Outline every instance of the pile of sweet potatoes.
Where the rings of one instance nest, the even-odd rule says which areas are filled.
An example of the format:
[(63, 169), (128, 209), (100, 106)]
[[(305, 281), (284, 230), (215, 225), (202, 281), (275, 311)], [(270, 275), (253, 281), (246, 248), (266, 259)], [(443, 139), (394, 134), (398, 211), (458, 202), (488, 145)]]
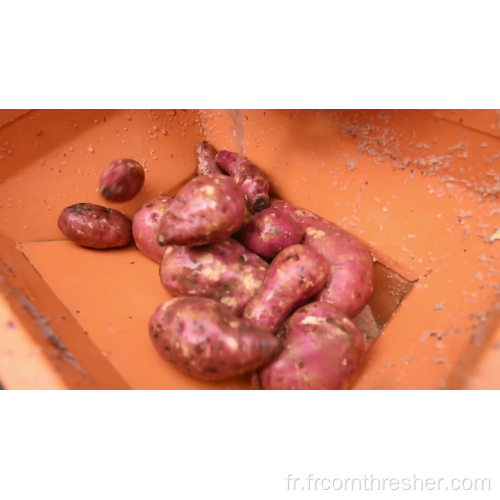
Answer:
[[(219, 380), (251, 372), (254, 386), (265, 389), (339, 389), (348, 388), (365, 353), (365, 342), (353, 319), (368, 302), (373, 291), (374, 273), (369, 250), (353, 235), (315, 214), (270, 197), (269, 180), (259, 168), (242, 155), (224, 150), (218, 151), (205, 140), (196, 146), (196, 176), (182, 187), (173, 198), (161, 196), (146, 202), (138, 209), (132, 221), (116, 210), (86, 203), (69, 206), (60, 214), (58, 225), (66, 236), (82, 246), (101, 249), (124, 246), (133, 240), (143, 254), (160, 263), (159, 271), (161, 283), (169, 293), (177, 297), (158, 306), (149, 320), (149, 335), (159, 354), (182, 371), (200, 379)], [(136, 161), (124, 159), (111, 162), (103, 173), (99, 190), (103, 197), (112, 201), (126, 201), (134, 197), (144, 184), (144, 170)]]

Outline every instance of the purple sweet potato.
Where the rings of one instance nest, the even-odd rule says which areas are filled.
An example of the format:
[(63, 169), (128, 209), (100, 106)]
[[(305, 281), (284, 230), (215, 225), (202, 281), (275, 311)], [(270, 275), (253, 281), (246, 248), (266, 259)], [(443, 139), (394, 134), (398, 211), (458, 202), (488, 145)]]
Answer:
[(222, 174), (221, 169), (217, 165), (216, 160), (215, 160), (217, 152), (214, 147), (210, 145), (209, 141), (199, 141), (196, 146), (196, 167), (197, 175), (218, 174)]
[(297, 244), (288, 247), (281, 251), (273, 260), (269, 267), (262, 285), (258, 292), (249, 302), (245, 308), (243, 318), (251, 324), (274, 334), (286, 318), (293, 310), (303, 304), (321, 290), (327, 281), (329, 272), (328, 262), (314, 249), (303, 245)]
[(274, 209), (279, 210), (286, 213), (290, 216), (294, 218), (299, 225), (301, 225), (304, 230), (308, 227), (324, 222), (326, 226), (332, 224), (311, 211), (296, 207), (283, 200), (273, 198), (270, 202), (270, 207)]
[(172, 200), (172, 198), (165, 196), (159, 196), (144, 203), (135, 214), (132, 221), (132, 229), (134, 240), (136, 245), (143, 254), (155, 261), (161, 262), (164, 253), (166, 248), (159, 245), (157, 241), (158, 230), (160, 222)]
[(269, 206), (269, 183), (267, 178), (263, 172), (246, 158), (238, 153), (232, 152), (226, 150), (222, 150), (217, 153), (216, 158), (217, 165), (234, 179), (237, 184), (241, 186), (248, 205), (254, 212), (258, 212)]
[(287, 247), (301, 242), (304, 232), (300, 225), (290, 216), (284, 212), (273, 208), (267, 208), (255, 215), (241, 230), (239, 236), (240, 241), (248, 248), (259, 255), (265, 258), (270, 259), (282, 250)]
[(224, 305), (211, 299), (199, 297), (179, 297), (166, 302), (155, 310), (149, 322), (149, 330), (151, 338), (160, 355), (186, 373), (199, 379), (216, 381), (225, 379), (253, 371), (269, 361), (279, 350), (281, 346), (280, 340), (266, 332), (251, 326), (228, 312)]
[(93, 204), (87, 203), (79, 203), (66, 207), (61, 213), (58, 220), (58, 226), (62, 233), (77, 244), (81, 246), (98, 249), (103, 249), (126, 246), (131, 242), (132, 238), (131, 223), (130, 219), (120, 212), (116, 210)]
[(314, 248), (326, 258), (331, 267), (329, 280), (318, 299), (331, 303), (348, 316), (353, 317), (360, 311), (369, 300), (373, 292), (374, 280), (374, 271), (371, 256), (366, 246), (354, 236), (338, 226), (323, 219), (312, 212), (294, 207), (287, 203), (280, 200), (272, 200), (271, 206), (294, 217), (305, 231), (304, 245)]
[(145, 176), (144, 169), (137, 161), (129, 159), (119, 159), (113, 161), (106, 166), (101, 177), (99, 190), (101, 195), (107, 200), (115, 202), (122, 202), (130, 200), (138, 193), (144, 184)]
[(331, 390), (348, 388), (351, 381), (363, 358), (364, 346), (362, 335), (352, 321), (338, 311), (333, 305), (323, 302), (313, 302), (297, 310), (284, 324), (285, 336), (282, 352), (254, 378), (254, 383), (264, 389), (287, 389)]
[(160, 279), (165, 288), (174, 295), (191, 295), (211, 298), (219, 301), (228, 307), (232, 312), (240, 317), (245, 306), (256, 293), (263, 281), (269, 264), (234, 240), (229, 238), (221, 242), (210, 245), (196, 247), (170, 246), (165, 252), (160, 268)]
[(162, 246), (173, 244), (191, 246), (210, 244), (225, 239), (238, 230), (243, 224), (245, 216), (245, 200), (241, 189), (229, 176), (214, 174), (195, 177), (180, 189), (162, 219), (158, 232), (158, 243)]

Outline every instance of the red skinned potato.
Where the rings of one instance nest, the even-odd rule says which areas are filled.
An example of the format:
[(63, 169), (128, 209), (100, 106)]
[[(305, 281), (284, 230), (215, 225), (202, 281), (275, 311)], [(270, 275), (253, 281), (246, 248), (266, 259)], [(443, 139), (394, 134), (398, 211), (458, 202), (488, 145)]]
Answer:
[(305, 231), (303, 244), (314, 248), (326, 258), (331, 267), (330, 277), (327, 284), (320, 294), (318, 299), (331, 303), (349, 317), (355, 316), (369, 301), (373, 292), (374, 282), (374, 270), (371, 256), (367, 248), (360, 240), (338, 226), (323, 219), (312, 212), (294, 207), (280, 200), (272, 200), (271, 206), (293, 216)]
[(215, 160), (217, 152), (214, 147), (210, 145), (209, 141), (199, 141), (196, 146), (196, 167), (197, 175), (222, 174), (221, 169), (217, 165), (216, 160)]
[(119, 159), (113, 161), (106, 166), (101, 177), (99, 191), (102, 196), (109, 201), (118, 202), (130, 201), (140, 190), (144, 184), (145, 176), (143, 167), (136, 161), (129, 159)]
[(160, 263), (166, 248), (159, 245), (157, 241), (158, 230), (160, 222), (172, 200), (172, 198), (165, 196), (160, 196), (153, 199), (146, 201), (139, 209), (134, 216), (132, 222), (132, 230), (135, 243), (141, 252), (149, 258)]
[(316, 249), (328, 260), (331, 266), (331, 278), (319, 296), (319, 299), (334, 305), (350, 317), (354, 316), (367, 304), (371, 297), (374, 285), (374, 270), (371, 256), (367, 248), (354, 236), (339, 228), (332, 228), (317, 229), (311, 226), (306, 229), (304, 244)]
[(223, 305), (211, 299), (198, 297), (179, 297), (163, 304), (154, 311), (149, 323), (150, 336), (159, 354), (178, 368), (188, 374), (199, 379), (217, 381), (251, 372), (271, 360), (281, 347), (280, 340), (266, 332), (251, 326), (229, 313)]
[(348, 388), (353, 377), (363, 358), (364, 346), (362, 335), (352, 321), (342, 314), (333, 305), (323, 302), (313, 302), (297, 310), (284, 324), (285, 336), (282, 352), (254, 378), (254, 383), (264, 389), (274, 389), (331, 390)]
[(273, 208), (267, 208), (255, 215), (241, 230), (239, 234), (240, 241), (250, 250), (267, 259), (271, 259), (278, 253), (285, 248), (291, 245), (300, 243), (302, 239), (304, 231), (298, 223), (290, 216), (284, 212)]
[(233, 314), (240, 317), (246, 304), (256, 294), (263, 281), (269, 264), (234, 240), (229, 238), (219, 243), (197, 247), (171, 246), (166, 249), (160, 268), (160, 279), (165, 288), (174, 295), (191, 295), (211, 298), (219, 301), (229, 308)]
[(329, 266), (326, 260), (312, 248), (298, 244), (286, 248), (279, 253), (270, 264), (263, 283), (257, 294), (250, 300), (244, 310), (243, 317), (248, 323), (271, 332), (275, 333), (286, 318), (293, 310), (303, 304), (321, 290), (327, 281), (329, 272)]
[(307, 227), (316, 225), (320, 224), (329, 225), (335, 225), (323, 219), (314, 213), (310, 211), (300, 208), (294, 206), (282, 200), (278, 199), (272, 199), (270, 202), (270, 207), (277, 210), (281, 211), (287, 214), (293, 218), (302, 227), (304, 231)]
[(162, 246), (170, 244), (192, 246), (208, 244), (223, 240), (238, 230), (243, 224), (245, 216), (245, 201), (240, 187), (228, 176), (215, 174), (196, 177), (182, 187), (168, 208), (160, 224), (158, 232), (158, 243)]
[(58, 219), (58, 226), (62, 233), (77, 244), (81, 246), (97, 249), (103, 249), (126, 246), (131, 242), (132, 238), (131, 223), (130, 219), (120, 212), (115, 210), (98, 205), (87, 203), (79, 203), (67, 207), (62, 211)]
[(246, 158), (238, 153), (232, 152), (225, 150), (220, 150), (216, 156), (216, 161), (218, 166), (232, 177), (237, 184), (241, 186), (247, 202), (249, 206), (254, 212), (258, 212), (269, 206), (269, 183), (267, 178), (263, 172)]

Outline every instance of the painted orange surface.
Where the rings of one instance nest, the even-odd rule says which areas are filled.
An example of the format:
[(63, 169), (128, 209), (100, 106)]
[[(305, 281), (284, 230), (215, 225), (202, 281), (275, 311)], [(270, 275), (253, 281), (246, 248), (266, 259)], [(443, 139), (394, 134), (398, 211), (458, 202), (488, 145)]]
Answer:
[[(131, 157), (146, 165), (146, 183), (138, 197), (126, 203), (108, 204), (131, 216), (143, 201), (160, 193), (172, 193), (194, 174), (194, 144), (205, 137), (217, 147), (243, 151), (269, 175), (275, 195), (313, 211), (351, 231), (368, 244), (377, 260), (377, 285), (371, 304), (378, 322), (386, 324), (372, 348), (353, 388), (500, 388), (500, 332), (498, 328), (499, 244), (495, 236), (500, 224), (498, 201), (500, 166), (500, 138), (485, 130), (497, 116), (496, 111), (421, 111), (241, 110), (242, 130), (237, 128), (226, 110), (177, 111), (129, 110), (42, 110), (21, 114), (3, 126), (0, 113), (0, 281), (3, 297), (0, 306), (0, 378), (7, 387), (128, 388), (249, 388), (248, 377), (217, 384), (198, 382), (182, 374), (158, 357), (148, 338), (147, 321), (154, 308), (168, 297), (158, 280), (158, 265), (144, 257), (135, 247), (104, 251), (83, 249), (66, 240), (56, 226), (58, 214), (67, 205), (81, 201), (105, 204), (97, 192), (99, 174), (110, 159)], [(19, 356), (20, 363), (8, 363), (9, 356)], [(31, 361), (21, 353), (34, 352)], [(12, 333), (12, 321), (21, 327)]]
[(10, 110), (0, 110), (0, 127), (1, 127), (9, 123), (14, 121), (25, 114), (29, 113), (31, 111), (29, 110), (18, 110), (12, 109)]
[[(471, 109), (467, 110), (436, 110), (435, 115), (436, 117), (456, 123), (482, 132), (496, 137), (500, 137), (500, 110), (482, 110)], [(484, 143), (488, 144), (486, 137)]]

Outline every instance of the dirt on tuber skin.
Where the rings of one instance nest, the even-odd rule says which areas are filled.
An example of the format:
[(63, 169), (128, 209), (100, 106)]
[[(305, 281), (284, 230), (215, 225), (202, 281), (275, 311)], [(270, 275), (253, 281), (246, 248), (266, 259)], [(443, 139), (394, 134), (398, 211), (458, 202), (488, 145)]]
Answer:
[(267, 208), (255, 215), (240, 231), (237, 238), (249, 249), (264, 258), (271, 259), (278, 253), (285, 248), (291, 245), (300, 243), (303, 237), (304, 231), (298, 223), (290, 216), (282, 211), (271, 208)]
[(217, 152), (213, 146), (207, 141), (199, 141), (196, 146), (196, 169), (197, 175), (223, 174), (223, 173), (217, 165), (216, 160), (216, 156)]
[(123, 202), (128, 201), (135, 197), (142, 187), (145, 179), (145, 173), (143, 168), (139, 163), (134, 160), (128, 159), (119, 159), (113, 161), (107, 165), (102, 174), (100, 182), (99, 192), (105, 199), (115, 202)]
[(179, 369), (198, 379), (216, 381), (238, 376), (255, 370), (271, 360), (279, 351), (281, 347), (280, 340), (264, 331), (249, 325), (229, 312), (223, 305), (212, 299), (197, 297), (180, 297), (164, 303), (155, 310), (149, 322), (149, 331), (152, 341), (160, 355)]
[(135, 243), (141, 252), (149, 258), (158, 262), (161, 262), (164, 253), (167, 247), (158, 245), (157, 239), (160, 222), (172, 201), (172, 198), (165, 196), (159, 196), (144, 203), (135, 214), (132, 221), (132, 230)]
[(264, 279), (268, 264), (235, 240), (229, 238), (219, 243), (199, 247), (169, 246), (165, 252), (160, 269), (160, 279), (166, 290), (175, 295), (187, 295), (207, 297), (220, 301), (235, 315), (240, 316), (249, 300), (256, 294)]
[(160, 224), (158, 232), (158, 243), (162, 246), (170, 244), (192, 246), (209, 244), (219, 241), (228, 237), (238, 230), (243, 224), (245, 216), (245, 203), (242, 191), (229, 176), (213, 174), (196, 177), (181, 188), (168, 208)]
[(324, 257), (312, 248), (298, 244), (287, 247), (273, 259), (268, 269), (263, 283), (257, 294), (250, 300), (244, 310), (243, 317), (248, 323), (268, 331), (274, 334), (289, 314), (295, 309), (320, 292), (326, 283), (329, 275), (329, 266)]
[(61, 213), (58, 219), (58, 226), (62, 233), (80, 246), (98, 249), (103, 249), (127, 246), (132, 240), (132, 236), (131, 223), (130, 219), (120, 212), (116, 210), (89, 203), (79, 203), (65, 208)]
[(246, 158), (238, 153), (232, 152), (225, 150), (220, 150), (216, 156), (216, 161), (218, 166), (232, 177), (237, 184), (241, 187), (248, 205), (253, 212), (259, 212), (269, 206), (269, 181), (263, 172)]
[(361, 333), (351, 320), (346, 317), (330, 304), (323, 302), (313, 302), (296, 311), (284, 324), (284, 335), (283, 350), (273, 361), (262, 369), (253, 379), (254, 386), (266, 389), (332, 390), (348, 388), (364, 356), (364, 343)]

